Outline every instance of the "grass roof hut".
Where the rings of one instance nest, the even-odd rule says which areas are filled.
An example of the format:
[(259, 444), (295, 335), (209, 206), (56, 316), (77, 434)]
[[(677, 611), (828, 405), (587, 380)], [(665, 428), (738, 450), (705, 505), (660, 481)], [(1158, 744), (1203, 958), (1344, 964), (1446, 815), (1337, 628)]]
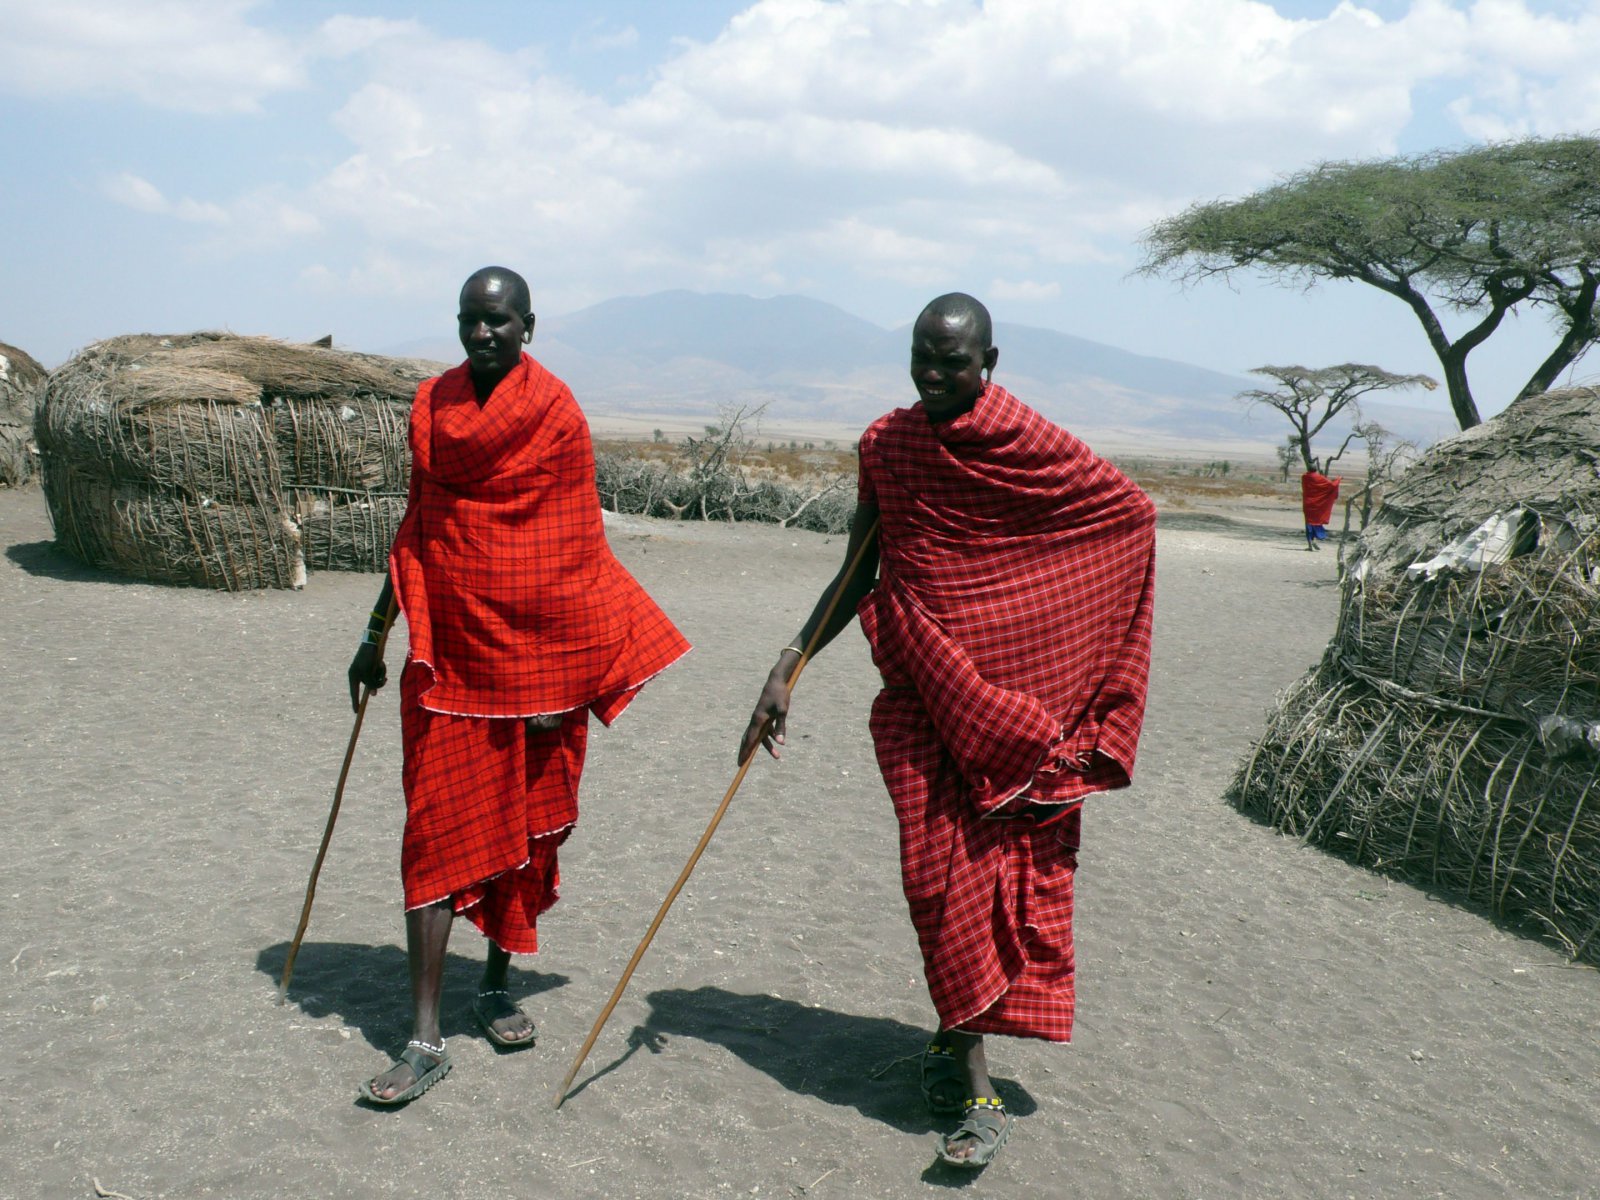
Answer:
[(1387, 494), (1345, 574), (1338, 627), (1320, 664), (1282, 697), (1256, 750), (1236, 775), (1230, 797), (1243, 811), (1376, 870), (1432, 887), (1513, 920), (1538, 922), (1575, 956), (1600, 962), (1600, 389), (1579, 387), (1520, 400), (1496, 419), (1434, 446)]
[(60, 546), (92, 565), (155, 581), (228, 589), (301, 586), (309, 569), (381, 570), (405, 503), (410, 464), (406, 432), (415, 385), (439, 366), (218, 332), (176, 336), (130, 335), (93, 344), (51, 375), (37, 424), (44, 488)]
[(16, 487), (26, 483), (35, 473), (37, 452), (34, 443), (34, 425), (36, 412), (43, 395), (48, 374), (40, 364), (25, 352), (0, 342), (0, 485)]

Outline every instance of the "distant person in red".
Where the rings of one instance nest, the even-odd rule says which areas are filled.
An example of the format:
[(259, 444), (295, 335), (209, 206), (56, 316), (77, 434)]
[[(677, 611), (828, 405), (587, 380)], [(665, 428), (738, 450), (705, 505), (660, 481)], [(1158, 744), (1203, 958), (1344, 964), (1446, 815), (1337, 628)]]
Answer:
[(493, 266), (472, 274), (460, 292), (458, 328), (467, 361), (418, 387), (409, 434), (413, 460), (408, 506), (392, 547), (388, 574), (369, 629), (348, 671), (353, 705), (362, 685), (381, 688), (386, 676), (374, 647), (392, 596), (397, 597), (409, 630), (409, 650), (401, 680), (403, 779), (407, 810), (401, 857), (413, 1010), (413, 1036), (397, 1062), (362, 1086), (361, 1099), (384, 1107), (402, 1104), (422, 1094), (451, 1069), (438, 1017), (446, 946), (457, 913), (472, 921), (490, 941), (472, 1012), (490, 1040), (506, 1049), (533, 1045), (536, 1026), (508, 993), (509, 956), (538, 950), (536, 919), (558, 899), (557, 849), (574, 827), (590, 712), (609, 726), (644, 684), (687, 651), (688, 643), (611, 553), (604, 535), (587, 424), (567, 386), (521, 350), (535, 328), (527, 284), (516, 272)]
[[(825, 645), (858, 613), (884, 683), (869, 721), (878, 760), (899, 824), (902, 880), (940, 1027), (922, 1055), (922, 1089), (932, 1112), (964, 1118), (940, 1143), (940, 1159), (958, 1167), (984, 1167), (1009, 1137), (1013, 1121), (987, 1075), (985, 1033), (1070, 1041), (1074, 1013), (1073, 888), (1084, 796), (1129, 784), (1145, 705), (1153, 605), (1155, 509), (1147, 496), (1109, 463), (986, 378), (998, 361), (989, 314), (973, 297), (953, 293), (930, 302), (913, 326), (910, 375), (920, 401), (874, 421), (860, 441), (859, 501), (841, 570), (769, 675), (739, 746), (740, 762), (761, 744), (775, 757), (785, 738), (790, 696), (786, 681), (839, 586), (844, 599), (819, 635)], [(854, 574), (845, 575), (862, 544), (869, 546)]]
[(1308, 552), (1320, 550), (1319, 542), (1328, 538), (1326, 525), (1330, 522), (1343, 477), (1330, 478), (1320, 473), (1319, 464), (1313, 458), (1312, 469), (1301, 476), (1302, 503)]

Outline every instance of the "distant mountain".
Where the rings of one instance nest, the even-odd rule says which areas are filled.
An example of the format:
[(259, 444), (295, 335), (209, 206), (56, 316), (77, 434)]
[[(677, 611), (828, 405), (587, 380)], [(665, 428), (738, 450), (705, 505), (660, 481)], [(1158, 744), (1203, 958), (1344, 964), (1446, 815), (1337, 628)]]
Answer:
[[(761, 299), (738, 295), (674, 291), (608, 300), (576, 313), (539, 320), (533, 352), (569, 384), (589, 412), (711, 418), (726, 404), (767, 404), (763, 421), (773, 427), (788, 421), (828, 422), (859, 429), (886, 410), (915, 401), (907, 376), (909, 327), (889, 331), (828, 303), (796, 295)], [(1090, 439), (1112, 436), (1125, 447), (1149, 443), (1153, 452), (1168, 452), (1187, 443), (1255, 443), (1267, 453), (1287, 432), (1272, 414), (1250, 414), (1233, 398), (1253, 382), (1177, 361), (1142, 355), (1056, 331), (1000, 322), (994, 333), (1001, 355), (995, 378), (1041, 413)], [(1432, 412), (1373, 406), (1372, 415), (1404, 436), (1434, 438)], [(462, 355), (454, 340), (434, 338), (392, 347), (387, 352), (457, 361)]]

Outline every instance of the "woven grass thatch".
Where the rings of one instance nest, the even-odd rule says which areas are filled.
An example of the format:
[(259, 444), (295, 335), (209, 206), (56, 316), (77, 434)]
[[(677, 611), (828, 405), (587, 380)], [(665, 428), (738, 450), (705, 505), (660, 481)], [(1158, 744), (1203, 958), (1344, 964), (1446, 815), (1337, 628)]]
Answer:
[[(1235, 778), (1231, 797), (1238, 806), (1278, 827), (1383, 872), (1430, 886), (1516, 921), (1534, 919), (1577, 956), (1600, 962), (1600, 468), (1600, 390), (1583, 388), (1520, 400), (1497, 419), (1432, 448), (1390, 491), (1345, 574), (1339, 625), (1320, 665), (1282, 697), (1256, 750)], [(1406, 569), (1487, 526), (1497, 535), (1483, 561), (1441, 565), (1434, 573)]]
[(36, 456), (33, 431), (36, 412), (44, 393), (47, 373), (39, 363), (26, 353), (4, 343), (0, 343), (0, 485), (15, 487), (25, 483), (35, 474)]
[(46, 492), (60, 545), (86, 562), (148, 579), (230, 589), (299, 586), (310, 569), (381, 570), (403, 505), (410, 458), (405, 440), (410, 401), (418, 381), (438, 371), (437, 365), (217, 333), (176, 336), (132, 335), (91, 345), (52, 375), (37, 425)]

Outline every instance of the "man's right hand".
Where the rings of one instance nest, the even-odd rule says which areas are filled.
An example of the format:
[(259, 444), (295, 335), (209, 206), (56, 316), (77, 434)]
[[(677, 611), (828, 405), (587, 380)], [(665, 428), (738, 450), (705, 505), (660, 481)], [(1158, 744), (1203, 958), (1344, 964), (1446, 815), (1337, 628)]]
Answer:
[(740, 743), (737, 761), (742, 765), (754, 751), (759, 742), (775, 760), (781, 757), (776, 747), (785, 744), (786, 720), (790, 698), (790, 688), (787, 681), (797, 660), (786, 652), (771, 672), (754, 709), (749, 723)]
[(369, 642), (363, 642), (358, 649), (348, 669), (348, 676), (352, 709), (359, 712), (361, 689), (365, 686), (375, 691), (383, 687), (387, 680), (386, 666), (378, 654), (378, 646)]

